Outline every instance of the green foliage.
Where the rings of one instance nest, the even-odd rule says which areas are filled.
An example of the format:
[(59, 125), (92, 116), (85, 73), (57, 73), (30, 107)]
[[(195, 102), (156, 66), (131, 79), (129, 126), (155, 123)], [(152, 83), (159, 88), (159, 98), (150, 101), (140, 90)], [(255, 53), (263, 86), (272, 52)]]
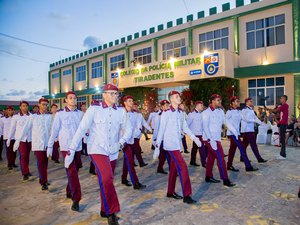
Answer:
[(222, 103), (223, 107), (227, 109), (229, 106), (229, 98), (233, 95), (233, 91), (235, 96), (239, 96), (239, 82), (237, 79), (227, 78), (217, 78), (213, 79), (208, 79), (192, 80), (190, 83), (190, 89), (192, 90), (193, 94), (193, 99), (194, 101), (198, 100), (202, 100), (207, 107), (209, 104), (209, 99), (212, 94), (218, 94), (222, 96)]

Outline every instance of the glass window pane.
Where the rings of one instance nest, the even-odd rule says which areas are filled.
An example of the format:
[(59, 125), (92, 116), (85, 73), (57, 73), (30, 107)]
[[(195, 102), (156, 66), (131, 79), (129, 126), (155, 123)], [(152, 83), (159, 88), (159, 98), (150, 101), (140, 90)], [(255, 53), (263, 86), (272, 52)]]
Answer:
[(224, 36), (228, 36), (229, 34), (228, 28), (223, 28), (222, 30), (222, 34), (223, 38)]
[(185, 46), (185, 39), (183, 39), (185, 38), (181, 39), (181, 46)]
[(275, 16), (275, 24), (277, 25), (286, 23), (285, 22), (285, 16), (286, 15), (283, 14)]
[(262, 30), (258, 31), (256, 31), (256, 48), (264, 47), (264, 31)]
[(257, 105), (262, 106), (265, 104), (265, 100), (264, 99), (265, 97), (264, 88), (260, 88), (258, 89), (257, 90)]
[(214, 41), (214, 50), (217, 50), (221, 48), (221, 41), (222, 40), (218, 39)]
[(274, 86), (274, 78), (267, 78), (266, 81), (266, 86)]
[(207, 50), (213, 50), (213, 41), (208, 41), (206, 44)]
[(214, 38), (219, 38), (221, 35), (221, 30), (215, 30), (214, 33)]
[(181, 50), (181, 56), (186, 56), (187, 54), (186, 47), (182, 47)]
[(255, 25), (254, 21), (250, 22), (247, 22), (246, 25), (246, 31), (250, 31), (255, 29)]
[(257, 87), (265, 87), (265, 79), (257, 79)]
[(221, 43), (221, 48), (229, 49), (228, 42), (228, 37), (224, 38), (222, 38)]
[(285, 32), (284, 25), (282, 26), (276, 27), (276, 45), (283, 44), (285, 43)]
[(248, 80), (248, 88), (251, 88), (256, 87), (256, 79), (251, 79), (253, 80)]
[(266, 35), (267, 46), (273, 46), (275, 44), (274, 29), (275, 28), (271, 28), (266, 30), (266, 34), (267, 36)]
[(256, 105), (256, 89), (248, 89), (248, 96), (253, 99), (254, 105)]
[(206, 43), (204, 42), (202, 43), (200, 43), (199, 46), (199, 51), (200, 53), (204, 51), (206, 48)]
[(267, 100), (266, 101), (266, 105), (274, 105), (274, 99), (275, 101), (274, 94), (274, 88), (267, 88), (266, 91), (266, 96)]
[(162, 49), (163, 47), (163, 51), (167, 49), (166, 43), (165, 45), (164, 43)]
[(206, 40), (206, 34), (204, 33), (205, 34), (200, 34), (199, 37), (199, 41), (202, 42)]
[(265, 25), (266, 27), (273, 26), (274, 26), (274, 17), (268, 17), (270, 18), (266, 18), (265, 21)]
[(255, 32), (251, 32), (247, 33), (247, 49), (254, 49), (255, 47)]
[(284, 85), (285, 84), (284, 79), (284, 77), (276, 77), (276, 86), (280, 85)]
[(174, 48), (179, 48), (181, 46), (181, 42), (182, 41), (178, 40), (174, 42)]
[(162, 55), (163, 60), (166, 60), (167, 59), (165, 50)]
[(205, 33), (207, 34), (207, 40), (209, 40), (213, 39), (213, 32), (212, 31), (210, 32)]
[(256, 30), (259, 29), (263, 28), (264, 26), (263, 22), (265, 21), (262, 19), (258, 20), (256, 20)]
[(280, 104), (280, 98), (283, 94), (284, 96), (284, 87), (276, 87), (276, 104)]

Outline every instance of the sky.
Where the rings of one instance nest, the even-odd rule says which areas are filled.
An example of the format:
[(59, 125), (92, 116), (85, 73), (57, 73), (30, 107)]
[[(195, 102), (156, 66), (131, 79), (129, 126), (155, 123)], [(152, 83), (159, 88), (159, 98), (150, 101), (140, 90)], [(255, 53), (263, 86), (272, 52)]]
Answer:
[[(197, 19), (197, 12), (204, 10), (207, 16), (210, 8), (216, 6), (219, 13), (223, 3), (230, 2), (231, 8), (235, 8), (235, 0), (42, 0), (0, 0), (0, 100), (37, 100), (43, 95), (48, 95), (48, 77), (49, 65), (52, 63), (99, 45), (104, 44), (140, 31), (162, 24), (166, 25), (169, 20), (175, 22), (177, 18), (183, 17), (185, 22), (187, 14), (193, 14)], [(55, 47), (50, 48), (37, 45), (7, 37), (7, 35), (28, 41)], [(249, 4), (250, 0), (245, 0), (245, 4)], [(63, 48), (64, 50), (55, 48)]]

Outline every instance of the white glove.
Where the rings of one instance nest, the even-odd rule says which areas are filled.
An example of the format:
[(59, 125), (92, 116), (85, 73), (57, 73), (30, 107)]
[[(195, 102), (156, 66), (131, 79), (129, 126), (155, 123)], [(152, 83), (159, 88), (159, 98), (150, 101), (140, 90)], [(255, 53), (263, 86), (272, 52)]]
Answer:
[(65, 160), (64, 164), (65, 168), (69, 168), (70, 164), (72, 163), (74, 158), (75, 152), (74, 150), (68, 150), (68, 153), (66, 157), (65, 156)]
[(211, 139), (210, 144), (212, 148), (212, 149), (216, 151), (217, 149), (217, 145), (216, 141), (212, 140)]
[(199, 148), (202, 147), (202, 144), (200, 140), (198, 139), (200, 138), (195, 137), (193, 141), (195, 142), (195, 143)]
[(8, 148), (10, 145), (11, 139), (7, 139), (6, 144)]
[(156, 160), (158, 158), (160, 151), (160, 150), (158, 146), (156, 146), (153, 154), (153, 160)]
[(47, 147), (47, 158), (52, 157), (53, 148), (51, 147)]
[(13, 151), (16, 152), (18, 149), (20, 144), (20, 140), (16, 140), (13, 147)]

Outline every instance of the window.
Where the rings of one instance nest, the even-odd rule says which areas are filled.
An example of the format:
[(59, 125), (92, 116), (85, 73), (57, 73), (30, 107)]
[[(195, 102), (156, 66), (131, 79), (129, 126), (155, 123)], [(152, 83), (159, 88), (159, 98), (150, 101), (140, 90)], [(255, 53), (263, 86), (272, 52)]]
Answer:
[(85, 81), (86, 79), (86, 66), (84, 65), (85, 66), (80, 66), (76, 68), (76, 82)]
[(81, 97), (77, 97), (77, 109), (80, 109), (81, 108), (81, 104), (84, 103), (86, 104), (86, 96), (79, 96)]
[(225, 28), (216, 30), (205, 33), (200, 34), (199, 37), (199, 52), (204, 52), (204, 50), (209, 50), (228, 49), (229, 47), (228, 41), (229, 37), (229, 32), (228, 27)]
[(53, 102), (53, 104), (60, 104), (60, 99), (54, 99)]
[(102, 71), (103, 66), (102, 65), (102, 61), (100, 61), (92, 63), (92, 79), (95, 78), (103, 77), (102, 76), (103, 72)]
[(152, 48), (150, 47), (146, 48), (138, 50), (137, 50), (133, 52), (134, 58), (135, 59), (137, 60), (137, 63), (144, 64), (151, 63), (152, 61), (151, 56), (152, 58)]
[(272, 78), (268, 78), (254, 79), (248, 80), (248, 96), (252, 98), (254, 102), (254, 105), (261, 106), (265, 105), (268, 106), (278, 104), (280, 103), (280, 97), (285, 94), (284, 93), (284, 88), (285, 82), (284, 77), (270, 77)]
[(53, 73), (52, 75), (52, 79), (59, 78), (60, 77), (60, 73)]
[(96, 95), (92, 95), (92, 100), (95, 100), (102, 101), (102, 94), (94, 94)]
[(264, 19), (260, 19), (255, 21), (247, 22), (246, 25), (246, 30), (247, 48), (248, 50), (258, 48), (272, 46), (282, 44), (286, 43), (285, 42), (285, 14), (280, 14), (280, 15), (269, 17)]
[(67, 69), (69, 70), (64, 70), (63, 72), (63, 76), (71, 75), (71, 69)]
[(181, 39), (173, 42), (165, 43), (162, 46), (162, 56), (163, 60), (171, 59), (169, 58), (171, 57), (177, 57), (186, 56), (187, 54), (187, 48), (185, 43), (185, 39)]
[(110, 58), (110, 70), (113, 71), (119, 69), (117, 68), (121, 69), (125, 68), (125, 55), (123, 54), (116, 56)]

